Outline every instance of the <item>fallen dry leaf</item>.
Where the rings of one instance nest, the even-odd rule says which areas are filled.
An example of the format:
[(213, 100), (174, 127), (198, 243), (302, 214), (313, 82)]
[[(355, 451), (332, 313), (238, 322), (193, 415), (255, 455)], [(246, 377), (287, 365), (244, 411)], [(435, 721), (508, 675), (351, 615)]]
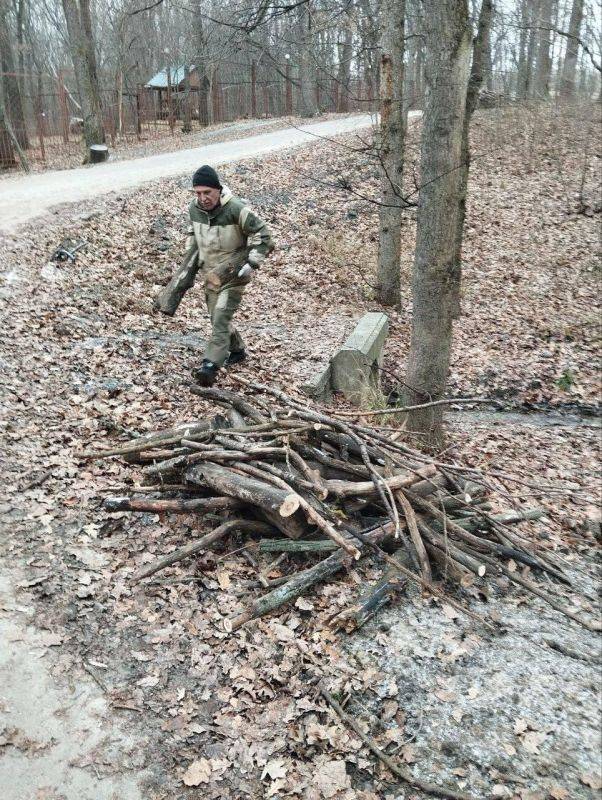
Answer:
[(580, 775), (580, 781), (585, 785), (595, 790), (599, 790), (602, 789), (602, 776), (600, 773), (596, 775), (593, 773), (585, 773)]
[(313, 778), (312, 784), (321, 794), (326, 800), (333, 798), (340, 792), (351, 787), (350, 777), (347, 775), (345, 762), (341, 760), (332, 760), (324, 763), (315, 771)]
[(184, 774), (182, 779), (184, 784), (191, 787), (198, 786), (202, 783), (209, 783), (212, 772), (211, 762), (204, 758), (192, 762)]
[(266, 763), (261, 775), (261, 779), (263, 780), (267, 777), (273, 780), (284, 778), (286, 775), (287, 770), (285, 766), (285, 759), (272, 759)]

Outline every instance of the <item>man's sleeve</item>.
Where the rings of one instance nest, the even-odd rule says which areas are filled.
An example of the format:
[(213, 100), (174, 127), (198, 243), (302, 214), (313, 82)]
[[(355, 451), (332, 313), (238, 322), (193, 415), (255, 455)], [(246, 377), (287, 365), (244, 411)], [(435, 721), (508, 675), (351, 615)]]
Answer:
[(186, 257), (189, 258), (193, 255), (194, 251), (198, 249), (191, 216), (191, 211), (194, 201), (193, 201), (189, 208), (189, 217), (187, 230), (187, 234), (185, 243)]
[(247, 205), (241, 209), (239, 221), (242, 232), (247, 238), (247, 260), (254, 267), (258, 267), (268, 254), (272, 252), (275, 248), (270, 232), (265, 222), (254, 213)]

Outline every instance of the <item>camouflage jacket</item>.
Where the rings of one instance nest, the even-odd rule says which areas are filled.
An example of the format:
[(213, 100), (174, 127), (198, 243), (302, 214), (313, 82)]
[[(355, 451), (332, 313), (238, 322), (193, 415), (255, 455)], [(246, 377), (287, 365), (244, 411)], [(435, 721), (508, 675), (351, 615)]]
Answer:
[(209, 288), (246, 284), (249, 280), (238, 278), (237, 274), (242, 264), (247, 262), (256, 268), (275, 247), (265, 222), (257, 216), (243, 200), (234, 196), (225, 185), (221, 191), (220, 205), (209, 213), (200, 208), (195, 199), (189, 207), (190, 221), (189, 236), (187, 242), (187, 257), (192, 257), (196, 251), (198, 265)]
[(205, 212), (197, 205), (196, 198), (189, 207), (190, 221), (185, 256), (181, 264), (174, 272), (170, 281), (160, 292), (154, 302), (155, 307), (162, 312), (171, 316), (175, 313), (184, 295), (194, 284), (198, 271), (203, 275), (207, 288), (217, 290), (226, 286), (244, 286), (250, 279), (239, 278), (237, 274), (241, 265), (247, 261), (256, 268), (275, 247), (267, 226), (241, 199), (234, 197), (227, 187), (223, 187), (219, 206), (211, 212)]

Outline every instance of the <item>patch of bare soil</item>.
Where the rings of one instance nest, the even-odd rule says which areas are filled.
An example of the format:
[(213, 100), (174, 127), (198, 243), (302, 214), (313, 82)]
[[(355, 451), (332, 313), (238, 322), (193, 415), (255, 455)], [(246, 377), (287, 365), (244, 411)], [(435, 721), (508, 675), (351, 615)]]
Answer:
[[(356, 634), (334, 633), (327, 620), (383, 571), (378, 562), (364, 562), (284, 611), (227, 636), (222, 618), (251, 600), (244, 581), (255, 580), (256, 570), (236, 552), (243, 540), (233, 537), (215, 554), (173, 567), (152, 583), (132, 585), (134, 570), (214, 526), (211, 518), (146, 514), (135, 517), (101, 510), (102, 496), (119, 493), (133, 473), (117, 460), (94, 463), (78, 461), (77, 452), (93, 442), (107, 446), (134, 435), (209, 415), (215, 411), (187, 391), (189, 369), (198, 361), (207, 327), (199, 286), (190, 293), (173, 321), (155, 316), (151, 300), (183, 252), (189, 175), (48, 216), (5, 242), (0, 370), (4, 396), (0, 461), (4, 482), (2, 557), (23, 567), (38, 627), (59, 635), (64, 676), (75, 676), (83, 660), (101, 680), (106, 699), (146, 744), (147, 760), (160, 779), (142, 793), (149, 799), (194, 797), (270, 797), (348, 800), (424, 796), (388, 773), (318, 695), (318, 683), (325, 683), (382, 748), (417, 776), (481, 798), (493, 796), (534, 800), (589, 798), (599, 782), (597, 690), (600, 639), (500, 581), (487, 596), (474, 584), (461, 600), (500, 619), (497, 635), (412, 590)], [(600, 164), (585, 146), (595, 133), (586, 110), (565, 114), (508, 109), (477, 115), (465, 252), (464, 317), (457, 323), (450, 393), (503, 398), (519, 406), (589, 407), (598, 401), (595, 312), (597, 308), (596, 219), (581, 212), (575, 195), (592, 198)], [(380, 309), (371, 297), (376, 251), (376, 206), (337, 188), (348, 181), (362, 196), (377, 191), (377, 166), (355, 135), (336, 145), (325, 142), (223, 170), (232, 190), (248, 198), (273, 228), (279, 247), (249, 289), (239, 319), (252, 355), (242, 374), (285, 387), (298, 385), (325, 361), (365, 311)], [(598, 430), (584, 425), (547, 427), (456, 415), (450, 419), (450, 457), (495, 473), (503, 506), (506, 491), (524, 504), (546, 506), (544, 523), (522, 523), (520, 529), (563, 560), (573, 582), (570, 601), (596, 609)], [(392, 385), (402, 379), (410, 328), (409, 277), (414, 231), (411, 212), (404, 227), (405, 292), (402, 312), (393, 311), (386, 366)], [(49, 264), (48, 255), (65, 236), (89, 242), (74, 265)], [(293, 556), (273, 568), (270, 578), (299, 569), (307, 557)]]

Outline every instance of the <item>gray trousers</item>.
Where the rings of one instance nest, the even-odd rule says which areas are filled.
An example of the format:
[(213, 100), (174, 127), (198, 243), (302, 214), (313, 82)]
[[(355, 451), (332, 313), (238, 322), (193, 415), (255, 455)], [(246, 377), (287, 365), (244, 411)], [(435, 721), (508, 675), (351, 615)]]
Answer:
[(212, 326), (211, 337), (204, 353), (203, 357), (221, 367), (230, 351), (238, 351), (244, 349), (244, 341), (232, 323), (232, 319), (241, 302), (245, 287), (240, 285), (228, 288), (224, 288), (217, 291), (206, 289), (205, 295)]

